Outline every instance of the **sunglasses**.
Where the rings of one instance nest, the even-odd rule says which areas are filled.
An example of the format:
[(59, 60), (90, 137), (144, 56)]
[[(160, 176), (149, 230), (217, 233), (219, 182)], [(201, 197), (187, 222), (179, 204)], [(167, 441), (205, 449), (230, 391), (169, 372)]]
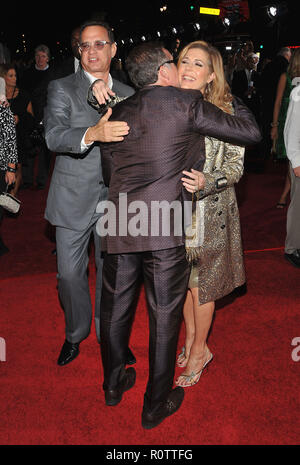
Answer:
[(81, 52), (85, 52), (89, 51), (92, 47), (96, 50), (98, 51), (103, 49), (105, 46), (105, 45), (109, 44), (110, 45), (114, 43), (112, 42), (111, 42), (103, 40), (97, 40), (93, 43), (86, 42), (79, 44), (79, 50), (80, 48)]
[(157, 69), (158, 72), (160, 68), (166, 64), (176, 63), (175, 62), (173, 58), (172, 60), (168, 60), (162, 63)]

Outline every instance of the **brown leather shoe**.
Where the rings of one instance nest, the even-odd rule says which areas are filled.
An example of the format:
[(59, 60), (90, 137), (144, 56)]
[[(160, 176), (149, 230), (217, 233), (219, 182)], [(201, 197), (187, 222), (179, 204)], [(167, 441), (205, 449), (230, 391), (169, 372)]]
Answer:
[(143, 428), (147, 429), (151, 429), (159, 425), (164, 419), (173, 414), (179, 409), (182, 403), (184, 396), (184, 389), (181, 387), (177, 387), (172, 390), (167, 399), (166, 403), (154, 414), (149, 413), (145, 410), (143, 410), (142, 417), (142, 424)]
[(105, 399), (106, 405), (110, 406), (114, 406), (118, 404), (122, 399), (123, 394), (134, 386), (136, 378), (136, 372), (134, 368), (130, 367), (131, 368), (126, 369), (125, 374), (121, 381), (116, 389), (109, 389), (105, 390)]

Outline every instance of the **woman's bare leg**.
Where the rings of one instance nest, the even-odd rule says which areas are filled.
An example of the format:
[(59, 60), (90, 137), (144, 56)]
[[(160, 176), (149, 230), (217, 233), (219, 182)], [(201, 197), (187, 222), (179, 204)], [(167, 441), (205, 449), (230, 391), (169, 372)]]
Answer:
[(193, 301), (193, 297), (190, 288), (188, 291), (183, 310), (184, 321), (185, 327), (185, 339), (184, 352), (178, 355), (177, 361), (177, 365), (181, 367), (185, 367), (188, 361), (190, 350), (194, 340), (195, 331), (194, 312), (193, 305), (194, 305)]
[(195, 327), (195, 331), (194, 340), (189, 355), (188, 362), (184, 371), (176, 380), (176, 384), (184, 387), (191, 384), (191, 380), (185, 377), (193, 373), (197, 373), (202, 370), (204, 365), (211, 355), (207, 346), (207, 339), (213, 316), (215, 307), (215, 302), (209, 302), (202, 305), (198, 305), (198, 288), (191, 290), (193, 301), (193, 307)]

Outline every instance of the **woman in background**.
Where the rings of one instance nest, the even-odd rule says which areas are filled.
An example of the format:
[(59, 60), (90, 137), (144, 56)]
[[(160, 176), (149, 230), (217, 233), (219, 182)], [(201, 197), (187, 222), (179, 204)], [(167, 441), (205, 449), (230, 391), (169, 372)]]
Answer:
[[(5, 192), (7, 185), (12, 185), (15, 181), (16, 166), (18, 160), (17, 156), (16, 135), (14, 118), (7, 104), (0, 100), (0, 193)], [(9, 250), (3, 242), (0, 234), (0, 256), (8, 252)], [(0, 225), (3, 217), (3, 209), (0, 205)]]
[(17, 139), (18, 155), (19, 159), (17, 168), (15, 185), (11, 192), (12, 195), (16, 196), (22, 181), (22, 164), (26, 162), (26, 155), (28, 150), (29, 136), (30, 129), (32, 129), (34, 125), (33, 112), (29, 94), (25, 91), (20, 89), (17, 85), (17, 79), (16, 68), (11, 64), (2, 64), (2, 76), (5, 80), (6, 88), (6, 96), (15, 119)]

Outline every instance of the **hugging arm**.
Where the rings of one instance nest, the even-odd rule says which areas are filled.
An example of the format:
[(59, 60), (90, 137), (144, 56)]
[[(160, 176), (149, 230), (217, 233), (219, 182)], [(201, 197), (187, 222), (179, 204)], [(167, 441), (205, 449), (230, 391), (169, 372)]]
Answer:
[(209, 195), (212, 195), (225, 189), (232, 186), (239, 181), (243, 173), (244, 165), (244, 154), (245, 150), (243, 147), (225, 143), (224, 148), (224, 161), (221, 167), (213, 171), (205, 172), (206, 171), (200, 172), (196, 170), (191, 170), (193, 172), (183, 171), (185, 178), (182, 178), (184, 187), (190, 192), (195, 192), (195, 189), (199, 190), (199, 198), (203, 198)]
[(197, 101), (192, 103), (191, 110), (195, 130), (206, 136), (210, 136), (215, 138), (232, 144), (244, 146), (256, 144), (260, 142), (261, 138), (260, 132), (253, 114), (239, 99), (235, 99), (234, 104), (235, 115), (233, 116), (224, 112), (211, 103), (199, 98)]
[(91, 144), (95, 142), (107, 142), (123, 140), (124, 136), (128, 134), (129, 128), (126, 122), (116, 121), (109, 121), (112, 110), (110, 109), (104, 114), (94, 126), (90, 126), (74, 127), (70, 125), (71, 109), (71, 105), (70, 96), (66, 93), (58, 80), (50, 82), (48, 89), (48, 103), (45, 112), (44, 120), (45, 126), (45, 135), (48, 148), (54, 152), (77, 154), (81, 154), (86, 152)]

